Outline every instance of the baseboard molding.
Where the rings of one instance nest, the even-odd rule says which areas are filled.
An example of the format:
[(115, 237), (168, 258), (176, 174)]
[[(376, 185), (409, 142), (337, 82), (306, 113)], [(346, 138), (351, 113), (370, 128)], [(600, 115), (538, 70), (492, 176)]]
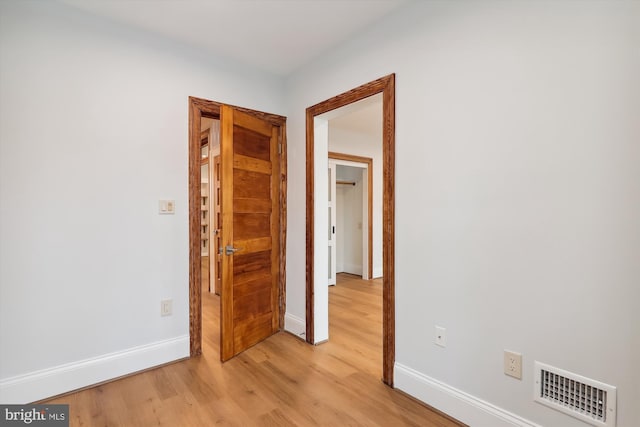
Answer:
[(132, 348), (97, 357), (0, 380), (0, 402), (4, 404), (24, 404), (41, 400), (103, 382), (129, 374), (184, 358), (189, 356), (189, 335), (178, 337)]
[(355, 264), (345, 263), (343, 268), (342, 271), (346, 273), (362, 276), (362, 265), (360, 264)]
[(401, 364), (396, 363), (394, 367), (394, 387), (408, 394), (470, 426), (477, 427), (542, 427), (537, 424), (483, 400), (448, 385)]
[(284, 330), (304, 340), (306, 335), (306, 331), (305, 320), (298, 317), (289, 313), (285, 313), (285, 325)]

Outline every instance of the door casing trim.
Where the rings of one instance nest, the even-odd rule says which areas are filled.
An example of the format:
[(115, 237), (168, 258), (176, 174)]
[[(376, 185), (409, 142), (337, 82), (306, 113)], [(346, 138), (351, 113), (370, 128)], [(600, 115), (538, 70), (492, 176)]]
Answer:
[(306, 341), (314, 345), (314, 197), (314, 181), (315, 177), (314, 160), (314, 118), (319, 115), (380, 93), (383, 95), (383, 252), (383, 353), (382, 379), (388, 386), (393, 386), (393, 370), (395, 359), (395, 162), (395, 74), (390, 74), (307, 108), (306, 113)]
[[(219, 119), (222, 103), (195, 97), (189, 97), (189, 138), (188, 142), (189, 164), (188, 190), (189, 194), (189, 321), (190, 357), (199, 356), (202, 352), (202, 293), (201, 254), (201, 222), (200, 199), (201, 163), (200, 134), (201, 120), (203, 116)], [(279, 203), (280, 213), (280, 276), (278, 289), (279, 311), (279, 329), (283, 329), (286, 306), (286, 192), (287, 180), (286, 117), (240, 107), (231, 106), (236, 109), (256, 116), (278, 127), (279, 131), (280, 159), (280, 199)]]

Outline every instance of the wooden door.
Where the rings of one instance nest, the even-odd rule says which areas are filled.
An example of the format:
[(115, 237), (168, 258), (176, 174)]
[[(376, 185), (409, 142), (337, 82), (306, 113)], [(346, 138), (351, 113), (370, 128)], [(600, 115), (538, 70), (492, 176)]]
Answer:
[(222, 247), (221, 238), (221, 212), (220, 208), (221, 204), (220, 167), (220, 155), (214, 156), (213, 165), (213, 175), (212, 192), (213, 196), (212, 201), (214, 206), (212, 210), (213, 235), (213, 243), (210, 252), (215, 261), (214, 275), (212, 279), (214, 283), (214, 291), (216, 295), (221, 295), (222, 271), (222, 260), (223, 254), (218, 250)]
[(279, 178), (278, 127), (258, 117), (226, 105), (221, 105), (221, 168), (222, 200), (221, 210), (222, 224), (222, 249), (221, 336), (221, 360), (225, 361), (277, 332), (279, 324), (278, 290), (279, 274)]

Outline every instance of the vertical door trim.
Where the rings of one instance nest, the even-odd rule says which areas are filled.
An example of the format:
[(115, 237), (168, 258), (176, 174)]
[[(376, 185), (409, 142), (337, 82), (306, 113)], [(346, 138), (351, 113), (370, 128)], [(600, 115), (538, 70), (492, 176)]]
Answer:
[[(200, 238), (201, 222), (200, 201), (201, 159), (200, 138), (201, 116), (219, 119), (222, 103), (194, 97), (189, 97), (189, 134), (188, 147), (189, 175), (188, 179), (189, 207), (189, 316), (190, 356), (194, 357), (202, 354), (202, 305), (201, 246)], [(278, 127), (278, 139), (280, 147), (280, 198), (279, 202), (280, 214), (279, 258), (280, 266), (280, 274), (278, 290), (279, 310), (278, 326), (281, 330), (284, 326), (284, 318), (286, 299), (286, 189), (287, 179), (286, 117), (234, 106), (237, 110), (248, 113), (267, 121)]]
[[(233, 202), (234, 198), (233, 185), (234, 178), (233, 173), (234, 166), (233, 161), (221, 162), (224, 158), (233, 160), (233, 143), (228, 141), (233, 141), (234, 115), (234, 109), (226, 105), (222, 105), (220, 115), (220, 141), (221, 173), (222, 199), (221, 203), (222, 221), (222, 232), (221, 247), (228, 245), (234, 246), (233, 225)], [(222, 279), (220, 306), (220, 360), (226, 361), (235, 355), (234, 348), (234, 339), (233, 328), (234, 324), (233, 295), (233, 282), (223, 279), (233, 277), (234, 256), (223, 255), (222, 268)], [(228, 315), (224, 315), (223, 306), (228, 311)]]
[(328, 152), (328, 159), (351, 161), (359, 163), (367, 164), (367, 168), (368, 204), (367, 209), (368, 227), (367, 232), (368, 248), (368, 252), (367, 256), (368, 260), (368, 267), (367, 272), (369, 279), (373, 279), (373, 196), (373, 159), (368, 157), (363, 157), (349, 154), (334, 152)]
[(395, 191), (394, 187), (395, 175), (395, 74), (391, 74), (336, 96), (306, 109), (306, 262), (306, 341), (314, 345), (314, 201), (315, 197), (314, 192), (314, 117), (379, 93), (383, 93), (383, 272), (383, 354), (382, 379), (388, 386), (393, 386), (393, 367), (395, 360)]

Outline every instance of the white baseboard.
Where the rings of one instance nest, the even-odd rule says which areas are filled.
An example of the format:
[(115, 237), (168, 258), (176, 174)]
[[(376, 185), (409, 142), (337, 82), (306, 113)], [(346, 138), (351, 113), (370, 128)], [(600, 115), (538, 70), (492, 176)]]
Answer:
[(343, 268), (342, 271), (343, 272), (356, 275), (362, 275), (362, 266), (361, 264), (357, 264), (345, 263)]
[(537, 424), (492, 404), (448, 385), (401, 364), (396, 363), (394, 367), (394, 387), (405, 392), (414, 397), (464, 423), (474, 427), (542, 427)]
[(298, 317), (287, 312), (285, 315), (285, 328), (284, 326), (285, 331), (289, 332), (293, 334), (302, 339), (305, 339), (306, 333), (306, 326), (305, 320)]
[(132, 348), (88, 359), (5, 379), (0, 380), (0, 404), (24, 404), (34, 402), (82, 388), (184, 358), (189, 356), (189, 335), (178, 337)]

